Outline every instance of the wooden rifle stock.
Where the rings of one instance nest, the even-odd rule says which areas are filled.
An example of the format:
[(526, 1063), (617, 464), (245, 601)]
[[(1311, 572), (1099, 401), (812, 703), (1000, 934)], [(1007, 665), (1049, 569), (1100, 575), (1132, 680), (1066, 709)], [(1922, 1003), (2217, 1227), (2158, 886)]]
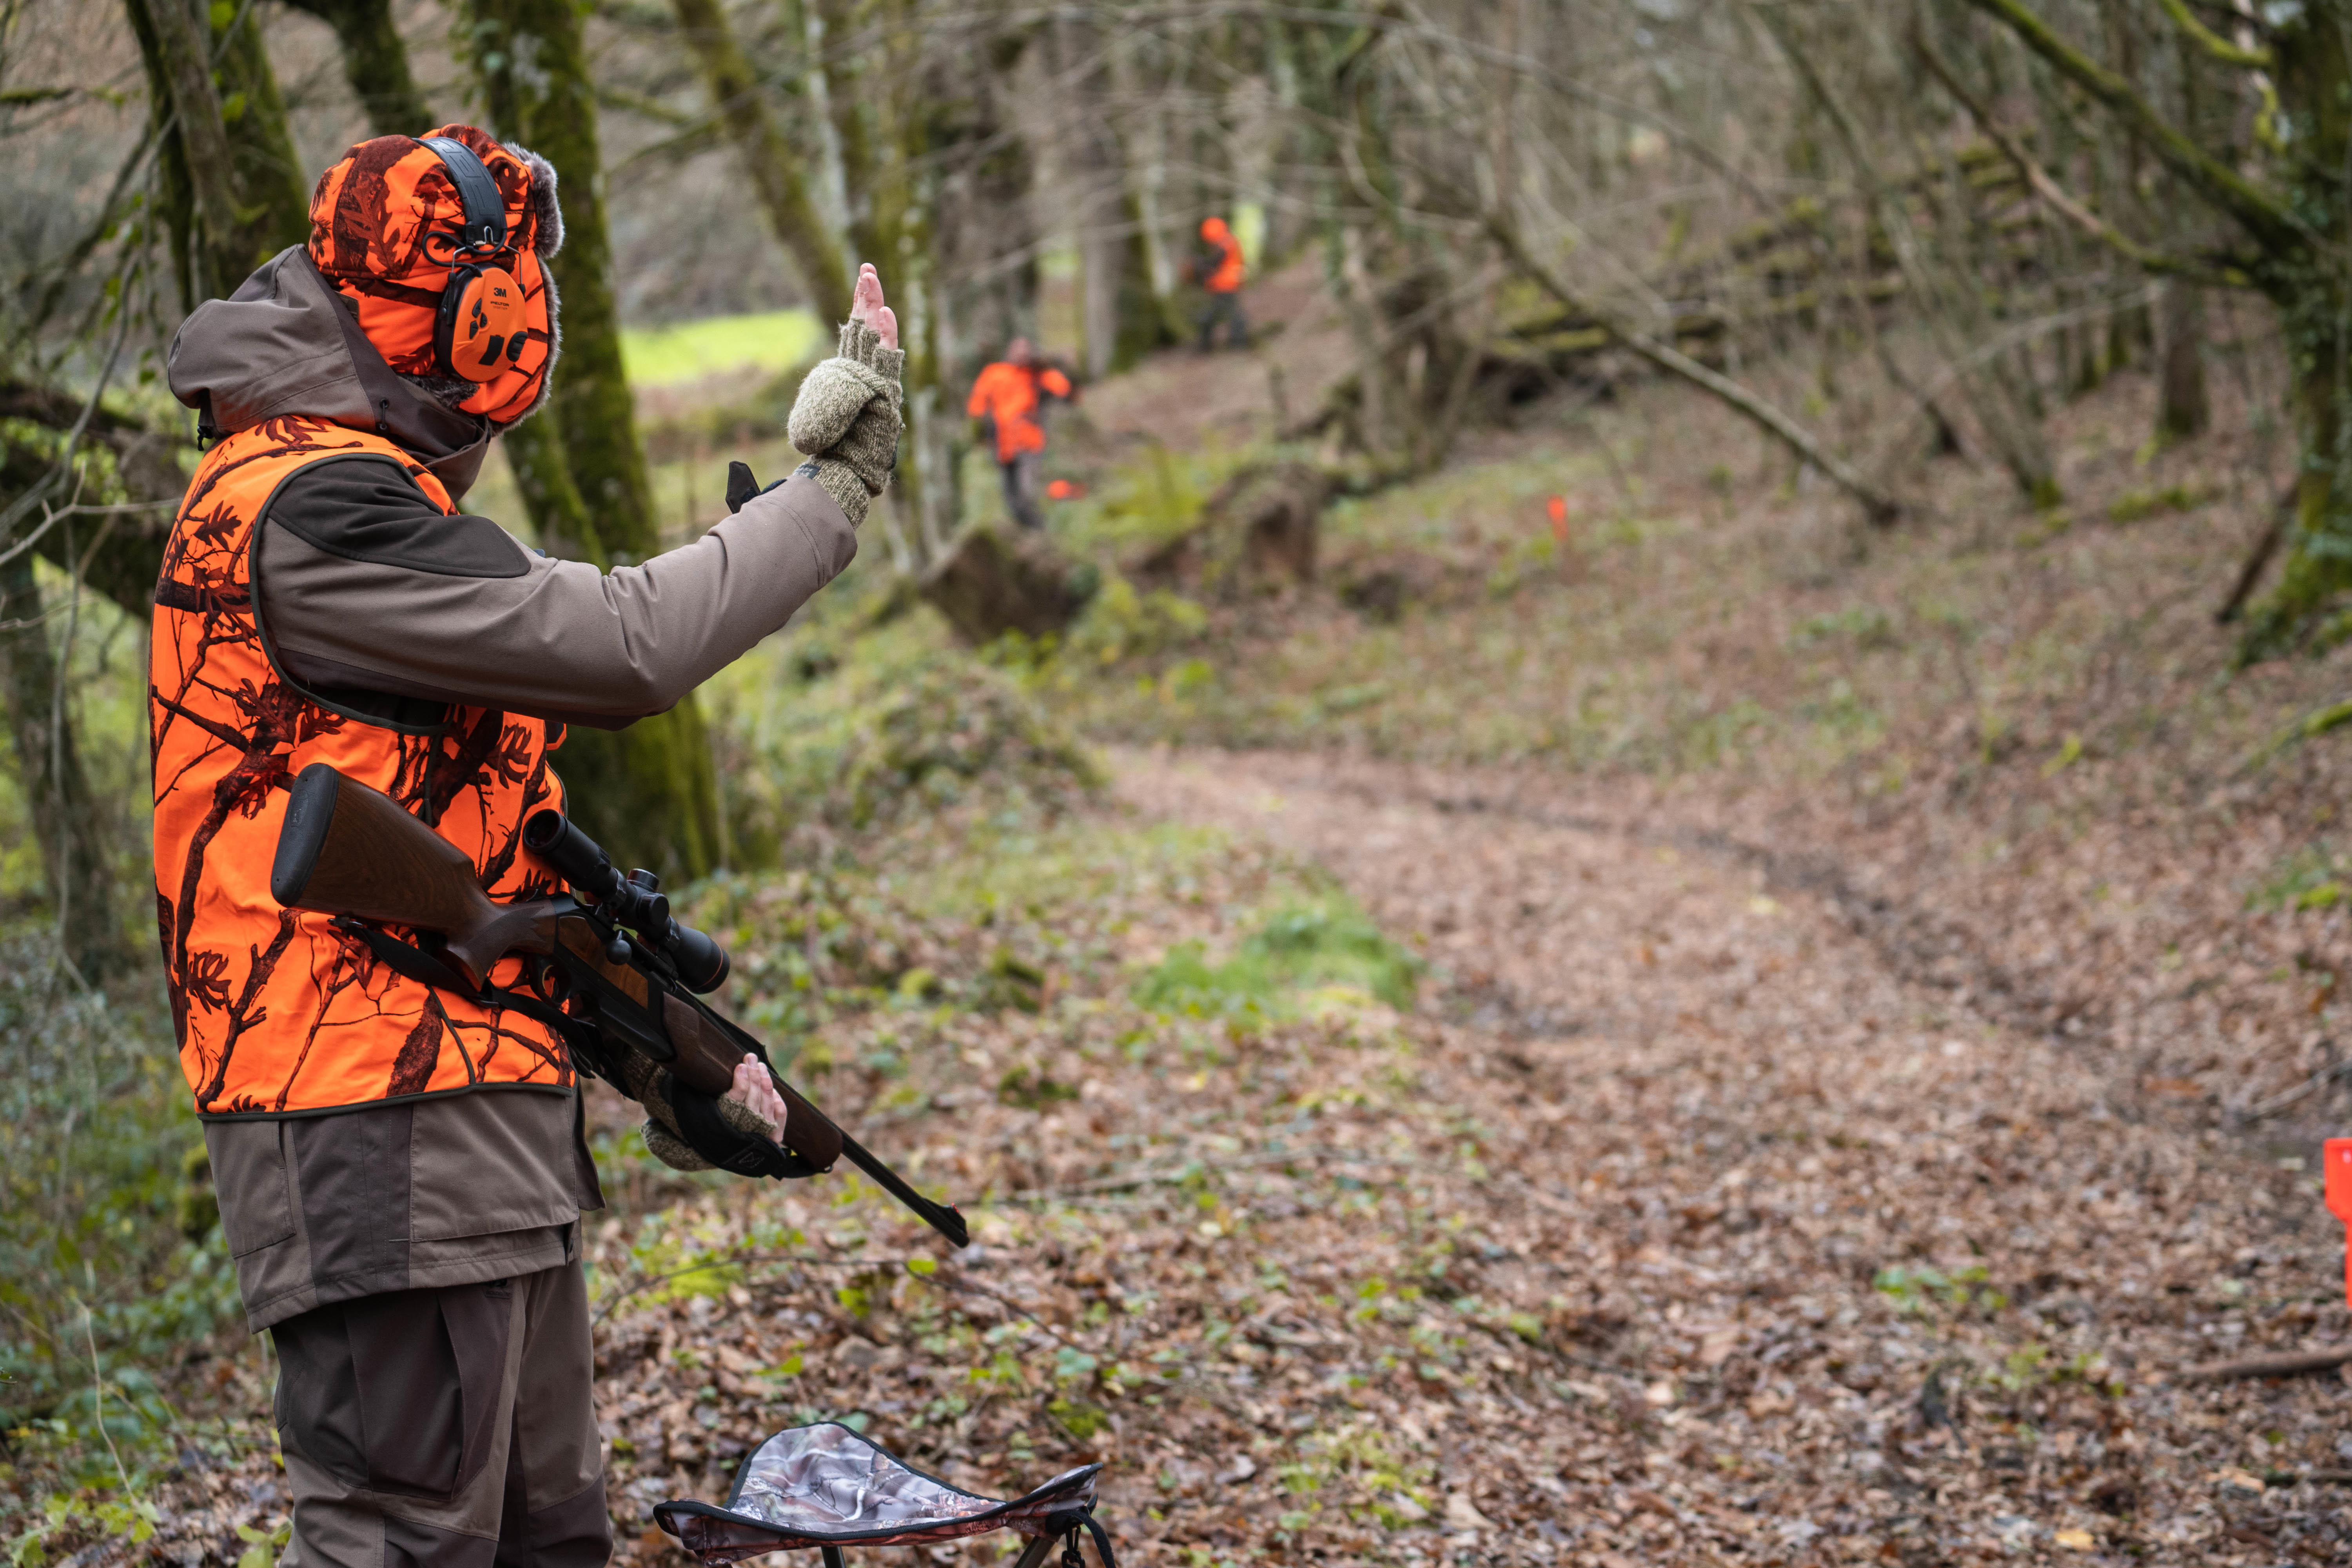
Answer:
[(549, 955), (555, 938), (554, 905), (546, 900), (513, 905), (496, 904), (483, 890), (468, 856), (383, 794), (342, 775), (329, 763), (306, 766), (294, 785), (271, 874), (271, 894), (282, 905), (438, 932), (445, 936), (445, 959), (478, 991), (499, 959), (514, 952)]

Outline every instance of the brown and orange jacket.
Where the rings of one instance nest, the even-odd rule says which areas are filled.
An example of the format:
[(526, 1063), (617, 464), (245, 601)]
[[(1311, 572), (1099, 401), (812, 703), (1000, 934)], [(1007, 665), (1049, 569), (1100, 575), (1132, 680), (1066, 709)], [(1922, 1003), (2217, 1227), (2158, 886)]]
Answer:
[(527, 898), (554, 879), (519, 843), (525, 816), (564, 797), (551, 761), (568, 722), (614, 728), (665, 708), (783, 622), (855, 554), (855, 537), (839, 509), (812, 479), (792, 479), (683, 549), (611, 573), (530, 552), (490, 521), (457, 510), (494, 427), (430, 401), (391, 373), (358, 327), (357, 313), (297, 247), (190, 317), (172, 350), (173, 389), (226, 435), (202, 459), (174, 525), (157, 589), (150, 690), (158, 915), (182, 1062), (211, 1144), (224, 1220), (253, 1326), (357, 1295), (504, 1277), (564, 1261), (580, 1209), (602, 1203), (578, 1131), (577, 1088), (567, 1053), (543, 1025), (394, 974), (326, 917), (278, 907), (268, 879), (291, 777), (318, 760), (384, 791), (468, 853), (494, 898)]

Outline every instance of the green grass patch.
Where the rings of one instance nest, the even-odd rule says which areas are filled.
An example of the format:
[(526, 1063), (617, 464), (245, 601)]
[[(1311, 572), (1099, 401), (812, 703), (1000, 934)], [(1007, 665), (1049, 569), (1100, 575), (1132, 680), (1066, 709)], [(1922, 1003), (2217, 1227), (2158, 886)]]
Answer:
[(2182, 512), (2193, 510), (2214, 499), (2212, 491), (2185, 483), (2177, 483), (2159, 489), (2133, 489), (2119, 496), (2105, 508), (2108, 520), (2116, 524), (2128, 524), (2169, 512)]
[(2346, 898), (2344, 882), (2352, 871), (2344, 855), (2327, 846), (2315, 844), (2295, 850), (2276, 862), (2262, 881), (2246, 894), (2245, 904), (2249, 910), (2307, 910), (2330, 908)]
[(815, 357), (824, 334), (814, 314), (802, 309), (711, 318), (659, 328), (625, 330), (622, 335), (625, 367), (629, 383), (637, 387), (671, 387), (751, 365), (782, 371)]
[(1421, 966), (1418, 960), (1387, 938), (1360, 909), (1338, 895), (1289, 903), (1274, 910), (1244, 940), (1231, 958), (1213, 963), (1202, 942), (1181, 942), (1141, 976), (1132, 990), (1135, 1001), (1152, 1011), (1171, 1015), (1236, 1017), (1289, 1016), (1310, 1010), (1318, 994), (1351, 993), (1402, 1008), (1412, 1005)]

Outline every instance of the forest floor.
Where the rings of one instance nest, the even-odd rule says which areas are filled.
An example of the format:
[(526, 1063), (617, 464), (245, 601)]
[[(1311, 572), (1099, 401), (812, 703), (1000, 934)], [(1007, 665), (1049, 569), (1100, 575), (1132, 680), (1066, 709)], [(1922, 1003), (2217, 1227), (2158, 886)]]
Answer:
[[(2078, 1044), (2009, 1023), (1905, 972), (1833, 897), (1774, 877), (1768, 855), (1633, 794), (1343, 759), (1131, 751), (1115, 755), (1116, 800), (1007, 837), (979, 827), (887, 876), (832, 940), (839, 961), (942, 977), (1041, 974), (1025, 1005), (930, 1005), (917, 992), (821, 1028), (799, 1076), (887, 1153), (966, 1205), (980, 1244), (952, 1255), (860, 1184), (622, 1189), (597, 1236), (600, 1387), (618, 1519), (669, 1496), (719, 1498), (746, 1447), (786, 1424), (843, 1417), (919, 1466), (977, 1491), (1007, 1496), (1075, 1463), (1107, 1460), (1105, 1516), (1130, 1562), (1575, 1563), (2341, 1562), (2341, 1385), (2335, 1376), (2197, 1383), (2198, 1364), (2346, 1339), (2335, 1230), (2301, 1177), (2178, 1114), (2152, 1114)], [(247, 1461), (194, 1478), (157, 1544), (170, 1556), (281, 1507), (259, 1443)], [(1298, 967), (1272, 990), (1252, 984), (1247, 958), (1364, 950), (1349, 899), (1423, 953), (1418, 1002), (1382, 1005), (1380, 971)], [(667, 1537), (638, 1522), (622, 1561), (674, 1561)], [(806, 887), (758, 896), (737, 918), (808, 902)], [(933, 1551), (934, 1561), (994, 1562), (992, 1540)], [(258, 1400), (262, 1368), (246, 1360), (234, 1375)]]
[[(768, 1186), (673, 1176), (646, 1158), (617, 1100), (593, 1102), (611, 1208), (590, 1225), (603, 1413), (624, 1563), (680, 1563), (645, 1510), (666, 1497), (719, 1498), (748, 1447), (782, 1426), (837, 1417), (958, 1485), (1005, 1496), (1079, 1461), (1106, 1460), (1105, 1518), (1133, 1563), (1234, 1568), (1259, 1563), (2339, 1563), (2352, 1557), (2339, 1377), (2198, 1379), (2210, 1363), (2352, 1341), (2315, 1142), (2342, 1102), (2337, 1000), (2352, 899), (2341, 736), (2270, 749), (2282, 726), (2343, 693), (2352, 646), (2238, 671), (2211, 611), (2276, 485), (2256, 378), (2220, 382), (2216, 435), (2173, 451), (2147, 448), (2147, 381), (2127, 374), (2053, 416), (2069, 507), (2032, 513), (1981, 463), (1923, 464), (1919, 519), (1871, 531), (1720, 412), (1654, 384), (1558, 400), (1472, 439), (1440, 473), (1328, 513), (1321, 581), (1240, 595), (1109, 593), (1056, 656), (974, 661), (926, 614), (874, 626), (856, 580), (709, 689), (732, 815), (803, 868), (706, 888), (695, 915), (737, 951), (729, 1008), (799, 1051), (793, 1079), (925, 1186), (963, 1204), (979, 1244), (955, 1255), (854, 1178)], [(1062, 541), (1118, 570), (1345, 363), (1305, 291), (1273, 358), (1165, 357), (1090, 393), (1057, 456), (1096, 498), (1055, 512)], [(266, 1352), (226, 1341), (165, 1378), (190, 1423), (140, 1552), (81, 1518), (38, 1536), (53, 1554), (262, 1568), (286, 1505), (269, 1449)], [(1023, 726), (1025, 702), (1108, 745), (1108, 791)], [(1848, 445), (1887, 447), (1885, 404), (1858, 393), (1818, 415)], [(893, 770), (929, 779), (868, 824), (864, 789)], [(929, 1555), (993, 1563), (993, 1538)]]

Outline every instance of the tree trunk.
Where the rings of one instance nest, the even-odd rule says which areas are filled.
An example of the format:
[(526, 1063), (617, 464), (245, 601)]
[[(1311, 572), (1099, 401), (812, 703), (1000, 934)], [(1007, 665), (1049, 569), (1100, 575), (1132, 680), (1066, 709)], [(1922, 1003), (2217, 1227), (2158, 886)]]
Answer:
[(1152, 283), (1140, 212), (1129, 188), (1121, 141), (1109, 118), (1109, 71), (1101, 59), (1102, 36), (1093, 18), (1081, 12), (1057, 17), (1051, 37), (1053, 77), (1066, 85), (1071, 105), (1068, 163), (1079, 187), (1072, 195), (1071, 216), (1076, 226), (1081, 276), (1080, 321), (1084, 366), (1090, 380), (1129, 369), (1171, 339)]
[(2289, 190), (2297, 212), (2326, 215), (2328, 226), (2302, 257), (2281, 259), (2274, 284), (2296, 379), (2294, 407), (2299, 462), (2296, 524), (2277, 588), (2250, 620), (2239, 656), (2247, 661), (2280, 651), (2352, 589), (2352, 335), (2341, 264), (2320, 247), (2340, 252), (2352, 222), (2341, 197), (2342, 173), (2352, 141), (2352, 68), (2336, 5), (2313, 6), (2277, 31), (2273, 45), (2280, 104), (2295, 130)]
[(362, 103), (373, 135), (418, 134), (435, 126), (437, 119), (414, 79), (405, 47), (393, 16), (391, 0), (288, 0), (294, 6), (330, 24), (338, 37), (347, 80)]
[(285, 122), (284, 109), (259, 33), (259, 20), (249, 8), (215, 12), (221, 31), (213, 31), (187, 0), (126, 0), (127, 13), (141, 48), (155, 105), (170, 107), (163, 206), (173, 236), (184, 306), (228, 293), (270, 255), (308, 237), (307, 188)]
[(261, 34), (265, 14), (257, 7), (239, 6), (213, 36), (213, 57), (233, 159), (237, 222), (232, 233), (236, 257), (221, 281), (223, 293), (232, 290), (253, 270), (286, 247), (305, 243), (309, 235), (309, 200), (311, 188), (288, 128), (285, 108)]
[(527, 419), (499, 437), (527, 515), (544, 549), (560, 558), (584, 561), (607, 570), (611, 563), (566, 463), (561, 428), (544, 413)]
[(1154, 351), (1181, 341), (1170, 327), (1169, 315), (1154, 289), (1140, 210), (1123, 188), (1116, 193), (1106, 230), (1093, 237), (1085, 257), (1087, 296), (1087, 348), (1090, 365), (1100, 361), (1097, 375), (1130, 370)]
[(93, 984), (121, 963), (127, 951), (118, 919), (114, 870), (103, 805), (93, 795), (80, 760), (68, 698), (44, 621), (32, 551), (0, 565), (0, 679), (32, 834), (38, 845), (48, 901), (56, 920), (62, 951), (84, 980)]
[(2174, 280), (2166, 286), (2162, 308), (2164, 332), (2160, 403), (2156, 428), (2159, 440), (2167, 443), (2196, 437), (2208, 428), (2210, 414), (2204, 354), (2205, 321), (2201, 290), (2183, 281)]
[[(2205, 363), (2206, 328), (2203, 294), (2183, 279), (2167, 283), (2160, 306), (2162, 331), (2159, 405), (2155, 433), (2160, 444), (2190, 438), (2203, 433), (2210, 421)], [(2183, 32), (2176, 39), (2181, 121), (2202, 142), (2225, 145), (2228, 133), (2225, 106), (2231, 95), (2213, 80), (2219, 67)]]
[(719, 0), (674, 0), (676, 13), (699, 68), (712, 105), (724, 121), (740, 162), (758, 195), (772, 229), (795, 264), (813, 308), (826, 321), (845, 320), (850, 307), (853, 268), (847, 264), (840, 236), (827, 226), (802, 174), (803, 162), (788, 144), (761, 95), (760, 79), (736, 39)]
[(1214, 596), (1314, 582), (1317, 574), (1320, 516), (1333, 491), (1333, 477), (1314, 464), (1295, 459), (1279, 459), (1240, 468), (1203, 503), (1198, 523), (1151, 551), (1134, 564), (1135, 581), (1155, 586), (1179, 586)]
[(1040, 534), (978, 523), (965, 531), (922, 576), (919, 589), (967, 643), (982, 647), (1012, 631), (1035, 640), (1062, 632), (1074, 621), (1098, 586), (1099, 574), (1090, 563), (1071, 562)]
[[(608, 566), (642, 563), (662, 548), (621, 356), (594, 101), (576, 7), (568, 0), (472, 0), (474, 59), (498, 132), (548, 157), (558, 172), (565, 225), (564, 248), (550, 267), (559, 289), (563, 348), (551, 405), (534, 423), (551, 421), (561, 444), (541, 432), (520, 431), (514, 466), (533, 514), (547, 546)], [(707, 734), (695, 700), (689, 696), (676, 708), (616, 733), (574, 730), (559, 758), (572, 792), (572, 811), (615, 857), (674, 878), (700, 876), (717, 866), (719, 848), (717, 795)]]
[(224, 293), (216, 279), (235, 265), (229, 247), (236, 207), (227, 137), (210, 64), (208, 36), (184, 0), (126, 0), (127, 12), (148, 70), (152, 94), (159, 106), (168, 106), (170, 124), (171, 163), (188, 203), (175, 238), (174, 261), (183, 268), (184, 304)]

